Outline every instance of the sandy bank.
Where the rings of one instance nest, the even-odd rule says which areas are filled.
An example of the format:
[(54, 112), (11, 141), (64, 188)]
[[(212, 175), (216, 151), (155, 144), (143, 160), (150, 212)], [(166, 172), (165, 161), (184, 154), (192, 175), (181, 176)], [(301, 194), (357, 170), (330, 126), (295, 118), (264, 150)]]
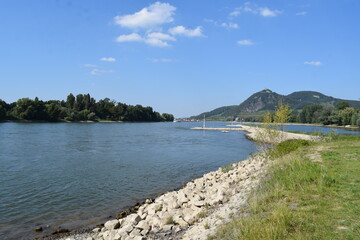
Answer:
[(313, 141), (320, 141), (321, 139), (320, 137), (316, 136), (311, 136), (306, 134), (294, 133), (287, 132), (278, 130), (270, 130), (274, 133), (272, 134), (268, 134), (266, 129), (259, 127), (255, 126), (241, 125), (235, 125), (242, 128), (247, 132), (249, 133), (245, 135), (250, 139), (255, 141), (259, 141), (271, 143), (276, 143), (287, 140), (292, 139), (299, 139)]
[(204, 130), (227, 131), (242, 131), (249, 132), (245, 135), (250, 139), (256, 141), (264, 142), (273, 143), (279, 142), (291, 139), (300, 139), (312, 141), (317, 141), (321, 140), (320, 138), (316, 136), (312, 136), (304, 134), (297, 133), (293, 133), (277, 130), (273, 130), (271, 131), (275, 134), (271, 134), (269, 137), (265, 129), (257, 126), (253, 126), (245, 125), (237, 124), (239, 125), (228, 125), (228, 127), (224, 128), (204, 128), (200, 127), (192, 128), (194, 130)]

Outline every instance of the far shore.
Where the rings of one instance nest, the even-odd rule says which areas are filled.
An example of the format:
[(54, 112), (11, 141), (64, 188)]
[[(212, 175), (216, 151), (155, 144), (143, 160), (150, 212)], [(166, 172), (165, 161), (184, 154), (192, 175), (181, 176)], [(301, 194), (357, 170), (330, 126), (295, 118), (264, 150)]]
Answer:
[[(0, 123), (7, 123), (5, 122), (14, 123), (158, 123), (156, 122), (152, 122), (132, 121), (123, 121), (101, 120), (97, 120), (75, 121), (71, 121), (61, 120), (55, 121), (33, 120), (2, 120), (4, 121), (0, 121)], [(334, 128), (347, 129), (356, 130), (360, 130), (360, 126), (352, 126), (348, 125), (344, 126), (332, 125), (328, 125), (309, 123), (287, 123), (283, 125), (297, 125), (321, 127)], [(208, 121), (207, 119), (207, 122), (212, 122), (231, 123), (233, 127), (234, 126), (239, 125), (245, 125), (262, 124), (262, 122), (245, 122), (223, 121)], [(170, 121), (159, 121), (162, 122), (172, 122)], [(197, 122), (200, 123), (202, 122)]]
[[(352, 129), (359, 130), (360, 128), (360, 127), (347, 125), (347, 126), (329, 125), (320, 124), (310, 123), (287, 123), (283, 125), (296, 125), (311, 126), (322, 127), (335, 128)], [(262, 124), (262, 122), (234, 122), (232, 123), (239, 124)]]
[(68, 121), (64, 120), (56, 121), (51, 121), (33, 120), (7, 120), (3, 121), (0, 121), (0, 123), (154, 123), (167, 122), (171, 122), (169, 121), (150, 122), (138, 121), (120, 121), (104, 120), (100, 120), (92, 121), (88, 120), (84, 121)]

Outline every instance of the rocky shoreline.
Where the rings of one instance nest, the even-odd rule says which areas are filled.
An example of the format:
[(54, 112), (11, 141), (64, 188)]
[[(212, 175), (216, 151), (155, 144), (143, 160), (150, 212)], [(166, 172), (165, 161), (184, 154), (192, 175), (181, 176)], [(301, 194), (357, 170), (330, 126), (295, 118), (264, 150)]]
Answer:
[[(258, 187), (262, 178), (266, 176), (267, 169), (270, 163), (263, 154), (259, 153), (248, 158), (248, 159), (208, 173), (197, 179), (190, 181), (182, 188), (178, 190), (168, 192), (154, 199), (148, 199), (142, 205), (138, 205), (130, 211), (118, 214), (116, 219), (110, 220), (103, 225), (97, 227), (86, 233), (76, 234), (59, 238), (62, 240), (128, 240), (132, 239), (137, 240), (153, 239), (166, 240), (174, 239), (205, 240), (210, 235), (215, 233), (218, 226), (229, 221), (234, 215), (239, 214), (241, 208), (246, 207), (247, 201), (251, 192)], [(320, 140), (308, 135), (282, 132), (283, 136), (280, 140), (293, 139), (303, 139), (315, 141)], [(249, 139), (258, 140), (259, 133), (260, 129), (256, 127), (241, 125), (246, 134)]]
[(245, 206), (250, 192), (259, 185), (259, 181), (265, 174), (268, 164), (264, 157), (258, 154), (244, 161), (237, 163), (228, 166), (206, 174), (202, 177), (194, 180), (186, 184), (182, 189), (165, 193), (154, 200), (148, 199), (143, 205), (139, 206), (136, 212), (121, 218), (108, 221), (101, 227), (94, 228), (91, 232), (67, 236), (60, 239), (64, 240), (122, 240), (133, 239), (137, 240), (144, 239), (207, 239), (207, 236), (215, 231), (217, 226), (229, 220), (232, 216), (238, 212), (239, 207)]

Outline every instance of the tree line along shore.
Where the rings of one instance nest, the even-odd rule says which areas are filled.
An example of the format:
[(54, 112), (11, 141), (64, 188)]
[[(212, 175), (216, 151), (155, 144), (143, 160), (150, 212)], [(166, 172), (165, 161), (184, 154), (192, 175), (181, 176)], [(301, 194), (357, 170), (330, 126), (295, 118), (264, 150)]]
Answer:
[[(288, 120), (289, 123), (294, 123), (317, 124), (327, 125), (344, 126), (353, 126), (360, 127), (360, 109), (355, 108), (350, 106), (347, 101), (340, 101), (335, 106), (328, 104), (312, 104), (306, 106), (300, 110), (295, 110), (290, 113)], [(249, 119), (252, 120), (257, 120), (264, 121), (264, 117), (266, 117), (267, 112), (258, 119)]]
[(40, 100), (36, 97), (34, 100), (27, 98), (22, 98), (14, 102), (9, 104), (0, 99), (0, 121), (15, 121), (19, 120), (57, 122), (64, 121), (99, 121), (104, 120), (108, 121), (151, 122), (174, 121), (174, 117), (172, 114), (166, 113), (161, 114), (153, 110), (152, 107), (144, 107), (141, 105), (129, 105), (111, 100), (107, 98), (97, 101), (88, 94), (79, 94), (75, 96), (73, 94), (69, 94), (66, 100), (54, 100), (44, 101)]
[(349, 103), (345, 101), (341, 101), (336, 104), (336, 107), (329, 105), (314, 104), (306, 106), (300, 111), (292, 113), (289, 119), (289, 122), (307, 123), (311, 123), (327, 125), (331, 125), (344, 126), (349, 125), (356, 126), (360, 127), (360, 109), (354, 108), (355, 107), (350, 107)]
[[(350, 106), (349, 102), (345, 101), (341, 101), (334, 104), (327, 103), (317, 104), (311, 104), (307, 105), (300, 109), (292, 109), (288, 121), (290, 123), (319, 124), (327, 126), (329, 125), (334, 126), (347, 126), (360, 127), (360, 108)], [(272, 115), (276, 110), (275, 106), (275, 110), (264, 110), (255, 112), (247, 113), (244, 112), (230, 117), (221, 117), (217, 116), (215, 117), (211, 116), (206, 118), (207, 121), (232, 121), (237, 120), (243, 122), (263, 122), (266, 115), (270, 112)], [(201, 120), (204, 115), (199, 116), (191, 119)]]

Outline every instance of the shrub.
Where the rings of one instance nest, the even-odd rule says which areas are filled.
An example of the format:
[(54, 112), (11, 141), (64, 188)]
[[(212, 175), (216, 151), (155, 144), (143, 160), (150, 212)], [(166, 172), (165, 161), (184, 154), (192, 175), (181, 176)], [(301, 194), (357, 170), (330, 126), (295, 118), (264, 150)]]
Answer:
[(312, 144), (313, 143), (307, 140), (294, 139), (290, 139), (285, 141), (284, 141), (276, 145), (272, 148), (270, 153), (270, 157), (274, 158), (283, 156), (297, 149), (302, 146), (308, 146)]

